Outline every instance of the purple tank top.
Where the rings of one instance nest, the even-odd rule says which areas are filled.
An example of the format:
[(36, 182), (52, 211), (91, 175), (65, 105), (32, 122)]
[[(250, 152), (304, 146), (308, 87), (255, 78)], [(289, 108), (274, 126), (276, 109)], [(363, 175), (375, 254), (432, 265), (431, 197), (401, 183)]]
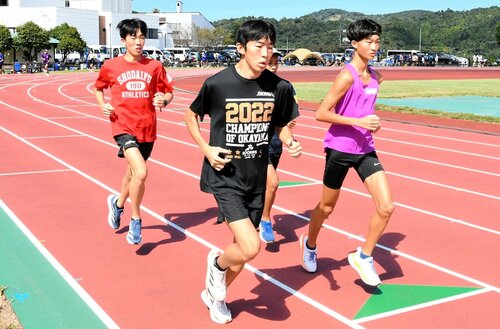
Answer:
[[(341, 100), (335, 105), (335, 113), (348, 117), (353, 117), (360, 118), (374, 113), (376, 99), (378, 94), (379, 86), (375, 73), (369, 68), (371, 79), (367, 85), (363, 83), (354, 67), (347, 63), (345, 67), (352, 74), (354, 81), (352, 85)], [(357, 154), (366, 154), (375, 150), (373, 138), (371, 132), (367, 129), (356, 126), (332, 124), (327, 132), (322, 146), (346, 153)]]

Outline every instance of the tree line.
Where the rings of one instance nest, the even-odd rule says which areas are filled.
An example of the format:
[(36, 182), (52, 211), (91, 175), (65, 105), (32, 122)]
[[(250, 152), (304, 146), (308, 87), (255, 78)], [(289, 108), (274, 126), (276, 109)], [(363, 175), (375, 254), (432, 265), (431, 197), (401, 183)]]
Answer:
[(66, 23), (57, 26), (47, 31), (32, 21), (30, 21), (16, 27), (16, 32), (13, 38), (7, 26), (0, 25), (0, 50), (5, 51), (13, 48), (17, 51), (22, 52), (24, 61), (32, 62), (43, 49), (51, 48), (50, 41), (50, 37), (58, 40), (57, 48), (61, 51), (63, 62), (72, 51), (83, 52), (86, 46), (85, 42), (81, 37), (77, 28), (70, 26)]
[(449, 53), (465, 57), (470, 57), (474, 54), (481, 54), (490, 60), (494, 60), (499, 57), (500, 35), (500, 7), (495, 6), (487, 8), (478, 8), (466, 11), (458, 11), (448, 10), (435, 12), (419, 10), (415, 10), (383, 15), (366, 15), (356, 12), (350, 12), (338, 9), (326, 9), (296, 18), (283, 18), (279, 20), (271, 18), (250, 16), (232, 19), (222, 19), (212, 23), (218, 30), (224, 30), (232, 36), (245, 19), (260, 18), (271, 22), (275, 25), (277, 32), (277, 48), (286, 49), (308, 48), (312, 51), (325, 52), (343, 52), (349, 45), (346, 39), (345, 30), (352, 21), (364, 17), (370, 18), (381, 24), (383, 28), (381, 39), (382, 50), (397, 49), (420, 49), (424, 52), (438, 52)]
[[(500, 57), (500, 7), (495, 6), (488, 8), (478, 8), (466, 11), (456, 11), (450, 10), (433, 12), (429, 11), (415, 10), (383, 15), (366, 15), (356, 12), (350, 12), (338, 9), (326, 9), (296, 18), (284, 18), (277, 20), (272, 18), (248, 16), (231, 19), (224, 19), (213, 22), (215, 29), (211, 30), (198, 28), (194, 26), (185, 28), (185, 33), (179, 32), (180, 37), (175, 46), (197, 46), (206, 49), (225, 44), (233, 44), (236, 31), (245, 20), (257, 18), (264, 19), (273, 23), (277, 31), (277, 48), (293, 50), (299, 48), (307, 48), (313, 51), (324, 52), (343, 52), (349, 45), (346, 36), (345, 30), (352, 21), (364, 17), (371, 18), (380, 23), (384, 29), (381, 37), (382, 51), (392, 49), (420, 49), (424, 52), (434, 52), (447, 53), (470, 58), (475, 54), (481, 54), (491, 62)], [(16, 35), (12, 37), (7, 27), (0, 25), (0, 50), (15, 49), (22, 52), (24, 60), (31, 61), (42, 50), (50, 47), (50, 37), (60, 40), (56, 47), (61, 51), (64, 60), (73, 51), (84, 52), (85, 44), (76, 28), (64, 23), (47, 31), (31, 21), (16, 27)]]

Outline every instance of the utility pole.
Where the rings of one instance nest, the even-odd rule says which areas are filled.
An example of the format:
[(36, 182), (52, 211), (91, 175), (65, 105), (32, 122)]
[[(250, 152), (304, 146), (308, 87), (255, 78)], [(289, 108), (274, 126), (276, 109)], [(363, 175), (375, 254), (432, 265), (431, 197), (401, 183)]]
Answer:
[(113, 58), (113, 54), (112, 39), (112, 24), (110, 21), (109, 26), (109, 43), (110, 58)]
[(419, 52), (421, 52), (422, 35), (422, 24), (420, 25), (419, 34)]

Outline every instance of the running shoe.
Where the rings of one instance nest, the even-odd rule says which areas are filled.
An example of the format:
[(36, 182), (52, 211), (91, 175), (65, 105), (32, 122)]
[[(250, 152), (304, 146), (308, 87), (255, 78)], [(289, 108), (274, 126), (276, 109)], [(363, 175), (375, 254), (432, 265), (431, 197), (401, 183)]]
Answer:
[(261, 220), (259, 226), (259, 234), (260, 238), (263, 242), (270, 243), (274, 242), (275, 240), (274, 234), (273, 232), (272, 225), (271, 221), (269, 221)]
[(127, 240), (129, 244), (140, 244), (142, 239), (141, 231), (142, 227), (142, 223), (141, 219), (136, 220), (132, 219), (130, 222), (129, 226), (129, 230), (127, 236)]
[(350, 265), (354, 268), (364, 283), (371, 286), (376, 286), (381, 283), (380, 279), (376, 272), (373, 261), (373, 257), (369, 257), (364, 259), (362, 259), (360, 255), (361, 251), (361, 247), (358, 247), (356, 251), (348, 255), (348, 261)]
[(301, 254), (302, 257), (301, 262), (302, 267), (308, 272), (312, 273), (316, 272), (317, 268), (317, 247), (313, 250), (309, 249), (307, 246), (308, 235), (304, 233), (300, 238)]
[(124, 208), (119, 208), (117, 205), (118, 197), (112, 194), (107, 197), (108, 211), (108, 224), (114, 229), (118, 229), (120, 226), (120, 221)]
[(217, 301), (212, 298), (206, 290), (201, 291), (201, 297), (204, 303), (210, 311), (210, 316), (212, 320), (217, 323), (222, 324), (228, 323), (232, 321), (232, 315), (225, 302), (226, 301)]
[(219, 301), (224, 301), (226, 297), (226, 270), (222, 271), (216, 268), (214, 263), (216, 258), (220, 253), (216, 250), (211, 250), (208, 255), (207, 260), (206, 286), (207, 291), (214, 300)]

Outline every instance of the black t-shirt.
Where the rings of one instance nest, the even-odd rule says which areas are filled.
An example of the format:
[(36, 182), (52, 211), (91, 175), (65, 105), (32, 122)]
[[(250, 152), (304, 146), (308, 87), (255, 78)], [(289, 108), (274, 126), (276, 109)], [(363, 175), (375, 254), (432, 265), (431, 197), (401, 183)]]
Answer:
[[(274, 127), (272, 127), (270, 131), (269, 149), (269, 153), (276, 154), (281, 154), (282, 152), (282, 143), (275, 131)], [(294, 89), (292, 85), (287, 81), (289, 84), (289, 88), (291, 88), (293, 94), (295, 99), (293, 106), (292, 114), (290, 118), (290, 121), (295, 119), (300, 116), (300, 114), (297, 100), (295, 97), (296, 94)]]
[(211, 119), (209, 144), (227, 149), (232, 151), (225, 157), (232, 160), (220, 172), (213, 169), (205, 157), (203, 164), (200, 185), (202, 191), (212, 193), (230, 192), (240, 194), (265, 192), (268, 158), (269, 129), (273, 126), (284, 127), (291, 119), (294, 105), (296, 101), (290, 84), (268, 70), (263, 71), (258, 78), (253, 80), (247, 79), (239, 75), (233, 65), (206, 80), (197, 97), (190, 106), (191, 110), (199, 115), (202, 121), (205, 115), (209, 115)]

